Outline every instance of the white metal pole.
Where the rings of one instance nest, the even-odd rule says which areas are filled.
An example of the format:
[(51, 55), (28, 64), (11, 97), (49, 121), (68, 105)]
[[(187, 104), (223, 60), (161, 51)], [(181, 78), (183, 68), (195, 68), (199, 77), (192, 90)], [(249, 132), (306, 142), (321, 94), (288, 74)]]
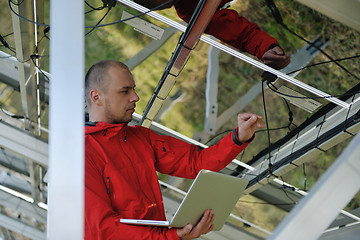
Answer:
[(295, 240), (314, 240), (319, 238), (324, 231), (338, 215), (343, 208), (360, 189), (360, 134), (357, 134), (345, 150), (326, 172), (318, 181), (308, 194), (289, 214), (281, 223), (267, 240), (286, 240), (290, 239)]
[(47, 239), (60, 240), (83, 239), (84, 187), (84, 85), (84, 1), (60, 0), (50, 0), (50, 22), (51, 26), (50, 45), (50, 70), (51, 74), (50, 87), (50, 114), (49, 155), (49, 182)]

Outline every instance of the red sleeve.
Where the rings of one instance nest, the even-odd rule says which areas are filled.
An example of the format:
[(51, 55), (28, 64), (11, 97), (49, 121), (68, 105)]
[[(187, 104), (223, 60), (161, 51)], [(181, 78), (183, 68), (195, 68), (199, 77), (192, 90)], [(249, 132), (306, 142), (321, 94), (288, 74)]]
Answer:
[(175, 240), (179, 239), (175, 228), (171, 229), (160, 227), (136, 226), (123, 224), (118, 221), (122, 217), (113, 210), (107, 191), (106, 183), (104, 181), (102, 177), (102, 171), (92, 158), (99, 157), (92, 154), (86, 153), (85, 164), (85, 220), (84, 224), (85, 232), (85, 239), (88, 240), (99, 239), (126, 240), (130, 239), (134, 240), (151, 239), (163, 240), (168, 239)]
[(149, 131), (152, 145), (156, 156), (156, 162), (155, 164), (156, 170), (162, 173), (185, 178), (195, 178), (197, 174), (201, 169), (205, 169), (215, 171), (219, 171), (228, 165), (249, 143), (244, 143), (234, 142), (232, 135), (235, 133), (231, 133), (226, 136), (216, 144), (206, 149), (201, 149), (195, 145), (189, 144), (175, 138), (168, 136), (161, 136), (153, 132)]
[[(271, 45), (279, 45), (275, 38), (272, 37), (260, 29), (257, 24), (249, 22), (248, 20), (243, 17), (239, 16), (235, 10), (227, 9), (218, 9), (215, 13), (205, 31), (205, 33), (212, 35), (230, 45), (242, 51), (248, 52), (263, 61), (263, 55), (268, 50)], [(188, 0), (182, 0), (174, 5), (180, 18), (187, 22), (189, 21), (192, 15), (198, 1)]]

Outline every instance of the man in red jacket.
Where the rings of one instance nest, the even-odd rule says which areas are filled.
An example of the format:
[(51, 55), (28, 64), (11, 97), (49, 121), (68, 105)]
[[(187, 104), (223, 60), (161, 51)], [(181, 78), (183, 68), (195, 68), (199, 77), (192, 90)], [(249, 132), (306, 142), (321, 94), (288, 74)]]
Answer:
[(115, 61), (106, 60), (97, 63), (90, 68), (86, 76), (85, 87), (90, 122), (86, 123), (85, 135), (85, 239), (129, 239), (134, 240), (139, 239), (193, 239), (212, 230), (214, 214), (210, 209), (205, 212), (200, 222), (195, 226), (188, 225), (183, 228), (150, 227), (127, 225), (119, 222), (120, 218), (166, 220), (162, 197), (158, 181), (156, 171), (184, 178), (195, 178), (198, 172), (203, 169), (218, 171), (226, 166), (252, 141), (256, 127), (264, 127), (260, 116), (248, 113), (238, 114), (238, 127), (215, 145), (202, 150), (195, 146), (169, 136), (161, 136), (146, 128), (139, 126), (126, 126), (132, 119), (136, 104), (139, 98), (135, 91), (135, 84), (132, 74), (124, 64)]
[[(205, 33), (209, 34), (242, 51), (247, 52), (255, 56), (267, 65), (277, 69), (281, 69), (287, 66), (290, 62), (290, 54), (285, 54), (276, 39), (260, 29), (257, 24), (249, 22), (246, 18), (239, 16), (235, 10), (222, 8), (223, 6), (232, 1), (233, 0), (222, 0), (217, 11), (215, 13), (205, 31)], [(134, 1), (146, 7), (151, 9), (167, 2), (170, 3), (160, 8), (162, 9), (174, 6), (177, 12), (178, 16), (186, 22), (189, 22), (190, 19), (199, 1), (200, 0), (175, 0), (171, 2), (168, 0), (136, 0)]]

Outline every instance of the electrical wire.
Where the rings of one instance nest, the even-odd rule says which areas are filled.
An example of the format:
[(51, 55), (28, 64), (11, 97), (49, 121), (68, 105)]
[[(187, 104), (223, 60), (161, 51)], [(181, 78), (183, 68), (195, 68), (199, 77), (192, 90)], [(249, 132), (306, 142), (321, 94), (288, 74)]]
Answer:
[(11, 5), (12, 4), (17, 5), (13, 3), (12, 0), (9, 0), (8, 3), (10, 9), (15, 15), (23, 20), (27, 21), (36, 25), (48, 27), (50, 27), (50, 25), (45, 24), (36, 22), (28, 19), (22, 16), (15, 12)]
[[(109, 23), (100, 25), (95, 25), (85, 26), (85, 28), (92, 28), (103, 27), (113, 25), (115, 24), (124, 22), (147, 14), (164, 6), (174, 1), (175, 0), (170, 0), (168, 1), (163, 3), (143, 13), (141, 13), (137, 15), (135, 15), (126, 19), (124, 19)], [(36, 22), (26, 18), (22, 16), (15, 12), (11, 5), (11, 0), (8, 1), (10, 10), (18, 17), (21, 18), (21, 19), (29, 22), (40, 26), (50, 27), (50, 25)]]
[[(262, 87), (262, 97), (264, 113), (265, 117), (265, 121), (267, 130), (268, 143), (269, 149), (271, 145), (270, 134), (269, 128), (268, 119), (266, 108), (265, 98), (264, 93), (264, 80), (261, 85)], [(268, 171), (271, 176), (273, 174), (272, 170), (271, 155), (270, 150), (268, 154), (269, 156), (269, 158)]]
[(13, 32), (8, 34), (7, 34), (2, 37), (5, 38), (9, 36), (15, 34)]
[(105, 3), (103, 6), (95, 8), (96, 7), (94, 7), (86, 1), (84, 1), (86, 5), (92, 9), (92, 10), (96, 11), (104, 9), (106, 7)]
[(333, 59), (332, 57), (319, 47), (314, 44), (296, 33), (290, 29), (284, 24), (282, 26), (289, 32), (293, 34), (295, 36), (309, 44), (313, 47), (314, 47), (328, 58), (329, 58), (331, 62), (332, 62), (342, 69), (347, 73), (356, 79), (360, 81), (360, 77), (357, 76), (351, 72), (346, 68)]
[(175, 0), (170, 0), (168, 1), (163, 3), (147, 11), (122, 20), (120, 20), (113, 22), (105, 24), (100, 25), (86, 26), (84, 27), (87, 28), (92, 28), (103, 27), (112, 25), (123, 22), (145, 15), (166, 5), (174, 1)]
[(209, 144), (212, 140), (221, 135), (227, 133), (231, 132), (235, 129), (230, 129), (223, 131), (219, 133), (218, 133), (210, 138), (205, 144), (204, 142), (205, 145)]
[(306, 193), (307, 189), (307, 177), (305, 167), (305, 163), (303, 163), (303, 168), (304, 182), (304, 190)]
[[(7, 111), (6, 113), (2, 107), (0, 107), (0, 111), (1, 111), (6, 115), (9, 117), (16, 119), (23, 119), (29, 121), (31, 123), (38, 125), (38, 122), (34, 121), (33, 121), (29, 118), (24, 116), (18, 115), (13, 114), (15, 115), (8, 114)], [(48, 127), (48, 124), (43, 124), (42, 122), (41, 126), (46, 127)]]
[(9, 46), (9, 45), (3, 37), (4, 36), (0, 35), (0, 41), (3, 45), (3, 46), (11, 51), (15, 54), (17, 53)]
[(280, 25), (286, 30), (293, 35), (304, 41), (310, 45), (315, 48), (323, 54), (339, 67), (345, 71), (347, 73), (353, 77), (360, 81), (360, 78), (351, 72), (332, 58), (332, 57), (319, 47), (306, 39), (298, 34), (292, 30), (284, 23), (280, 13), (273, 0), (266, 0), (266, 2), (269, 8), (271, 13), (278, 24)]
[(17, 5), (15, 6), (19, 6), (26, 0), (23, 0), (19, 3), (15, 3), (14, 1), (10, 0), (12, 4)]
[(5, 115), (6, 115), (12, 118), (19, 119), (25, 119), (25, 117), (20, 115), (13, 115), (9, 114), (6, 112), (4, 110), (1, 106), (0, 109)]
[(321, 65), (329, 63), (337, 62), (351, 59), (359, 58), (360, 56), (360, 55), (357, 55), (353, 56), (344, 58), (336, 59), (332, 61), (333, 60), (321, 62), (309, 65), (298, 69), (287, 73), (285, 74), (289, 75), (302, 70), (307, 69), (312, 67)]
[[(110, 8), (109, 8), (104, 15), (97, 23), (95, 26), (98, 26), (101, 22), (107, 15), (110, 11), (112, 9)], [(94, 27), (86, 33), (85, 36), (89, 35), (96, 27)]]
[(41, 57), (42, 56), (35, 55), (31, 55), (30, 58), (32, 61), (34, 65), (43, 76), (50, 82), (50, 79), (49, 78), (36, 63), (34, 59), (37, 58)]
[[(355, 93), (342, 94), (336, 95), (325, 96), (321, 97), (320, 96), (310, 97), (306, 96), (304, 97), (291, 95), (280, 92), (273, 88), (275, 86), (270, 83), (266, 84), (268, 85), (269, 89), (280, 95), (293, 98), (304, 99), (324, 99), (336, 97), (347, 96), (351, 96)], [(358, 93), (359, 93), (359, 91), (355, 92)]]

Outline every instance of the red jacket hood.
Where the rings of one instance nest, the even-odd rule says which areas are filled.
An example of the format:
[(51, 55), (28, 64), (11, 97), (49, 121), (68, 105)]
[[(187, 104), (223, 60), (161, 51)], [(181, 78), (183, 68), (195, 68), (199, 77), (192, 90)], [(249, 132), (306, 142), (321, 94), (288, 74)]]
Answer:
[(127, 123), (112, 124), (104, 122), (87, 122), (85, 125), (85, 135), (93, 134), (94, 133), (99, 132), (110, 129), (117, 129), (119, 130), (127, 126)]

